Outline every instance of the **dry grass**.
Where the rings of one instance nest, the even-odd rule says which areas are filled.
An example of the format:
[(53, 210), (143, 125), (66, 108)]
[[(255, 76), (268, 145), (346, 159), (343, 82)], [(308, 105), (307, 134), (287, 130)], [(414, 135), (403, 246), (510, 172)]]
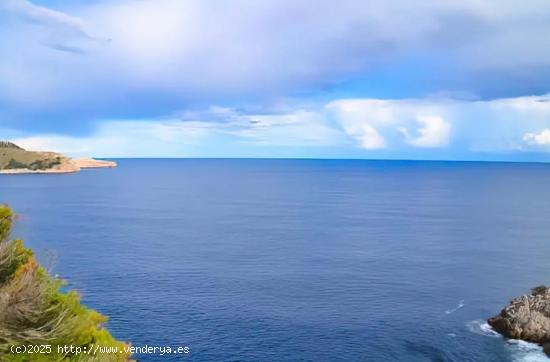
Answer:
[(21, 148), (2, 146), (0, 143), (0, 170), (7, 168), (11, 162), (12, 168), (24, 168), (22, 167), (13, 167), (13, 166), (18, 164), (27, 166), (35, 164), (40, 168), (55, 164), (58, 164), (63, 156), (52, 152), (39, 152), (27, 151)]

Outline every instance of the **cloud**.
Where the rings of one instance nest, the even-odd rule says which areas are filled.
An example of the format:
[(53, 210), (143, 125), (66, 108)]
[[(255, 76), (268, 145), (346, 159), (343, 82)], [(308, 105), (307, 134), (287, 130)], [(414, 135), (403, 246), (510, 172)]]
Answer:
[(62, 27), (65, 31), (77, 33), (85, 37), (91, 37), (86, 29), (84, 22), (78, 18), (59, 11), (56, 11), (43, 6), (36, 5), (27, 0), (4, 0), (2, 4), (0, 4), (0, 9), (6, 12), (20, 17), (26, 21), (35, 24), (39, 24), (47, 27), (54, 28)]
[(534, 134), (532, 129), (550, 128), (550, 104), (548, 95), (540, 96), (517, 97), (483, 101), (459, 100), (444, 98), (426, 98), (386, 100), (374, 99), (340, 99), (329, 102), (324, 108), (328, 116), (333, 118), (351, 138), (355, 139), (360, 147), (368, 149), (385, 148), (389, 150), (396, 150), (404, 155), (413, 152), (410, 148), (443, 148), (451, 152), (462, 154), (476, 152), (516, 152), (530, 145), (535, 145), (536, 140), (544, 139), (545, 134)]
[(347, 134), (353, 137), (358, 139), (361, 147), (367, 149), (376, 149), (383, 148), (387, 145), (384, 139), (376, 129), (367, 123), (362, 123), (362, 124), (351, 122), (351, 123), (344, 120), (343, 123), (344, 128)]
[(346, 137), (338, 130), (326, 124), (323, 115), (319, 113), (311, 111), (298, 110), (285, 114), (279, 114), (243, 115), (240, 119), (241, 125), (238, 130), (230, 131), (231, 134), (247, 138), (259, 145), (291, 146), (308, 147), (322, 147), (342, 144), (346, 144)]
[[(33, 40), (42, 45), (54, 50), (76, 54), (84, 54), (86, 45), (92, 42), (101, 40), (91, 34), (85, 22), (80, 18), (42, 6), (36, 5), (27, 0), (5, 0), (0, 6), (3, 13), (0, 19), (5, 19), (14, 28), (7, 26), (8, 34), (16, 41), (20, 41), (29, 42)], [(15, 30), (18, 34), (10, 34), (9, 30)], [(31, 46), (34, 44), (26, 44)]]
[[(224, 157), (257, 156), (262, 148), (271, 151), (271, 157), (282, 155), (287, 157), (285, 152), (280, 152), (280, 148), (317, 148), (348, 145), (348, 141), (345, 134), (325, 123), (322, 114), (302, 110), (281, 114), (245, 114), (233, 109), (218, 107), (212, 107), (206, 110), (191, 112), (184, 112), (181, 119), (131, 120), (108, 120), (98, 123), (93, 134), (81, 137), (50, 134), (12, 137), (11, 140), (22, 147), (34, 150), (47, 151), (53, 150), (75, 156), (92, 155), (98, 157)], [(213, 122), (210, 117), (218, 119)]]
[(375, 127), (377, 125), (383, 125), (392, 122), (393, 110), (386, 101), (369, 99), (353, 99), (349, 100), (345, 99), (330, 102), (325, 107), (328, 112), (332, 113), (348, 135), (356, 139), (361, 147), (367, 149), (377, 149), (386, 147), (386, 142), (384, 138)]
[(547, 160), (550, 150), (547, 146), (550, 142), (550, 97), (546, 96), (519, 97), (486, 101), (459, 101), (445, 98), (389, 99), (337, 99), (326, 103), (310, 104), (291, 103), (263, 113), (248, 110), (216, 106), (180, 112), (177, 117), (134, 120), (106, 120), (97, 122), (90, 135), (76, 136), (49, 133), (27, 135), (11, 131), (6, 133), (15, 142), (32, 149), (56, 150), (73, 155), (89, 155), (107, 157), (312, 157), (323, 158), (340, 157), (358, 158), (455, 159)]
[[(326, 107), (342, 125), (346, 133), (359, 141), (360, 146), (367, 149), (383, 148), (389, 145), (401, 144), (403, 140), (399, 135), (403, 136), (406, 143), (415, 147), (442, 147), (447, 145), (449, 141), (451, 126), (443, 117), (450, 105), (450, 100), (434, 100), (418, 99), (396, 100), (362, 99), (340, 99), (329, 103)], [(414, 128), (413, 133), (408, 128)]]
[(102, 156), (135, 157), (158, 157), (162, 156), (183, 157), (188, 156), (187, 152), (192, 147), (196, 147), (205, 136), (207, 136), (209, 124), (204, 124), (195, 121), (183, 122), (177, 120), (145, 121), (139, 120), (135, 121), (107, 121), (100, 123), (94, 133), (88, 136), (80, 137), (51, 134), (12, 138), (13, 142), (27, 149), (42, 151), (55, 151), (75, 156), (83, 156), (87, 155)]
[[(161, 117), (181, 109), (220, 104), (237, 108), (244, 103), (268, 103), (278, 98), (314, 94), (334, 89), (347, 94), (346, 83), (363, 79), (354, 97), (365, 97), (361, 90), (379, 87), (391, 97), (405, 89), (411, 97), (423, 97), (428, 92), (463, 92), (483, 97), (506, 97), (547, 92), (550, 84), (550, 39), (544, 35), (550, 31), (550, 8), (538, 0), (494, 2), (429, 0), (420, 3), (400, 0), (362, 2), (358, 0), (331, 1), (327, 0), (268, 0), (252, 3), (245, 0), (160, 0), (81, 2), (68, 5), (60, 1), (58, 11), (24, 0), (6, 0), (3, 4), (0, 26), (0, 37), (10, 40), (0, 44), (0, 118), (5, 126), (58, 132), (89, 127), (95, 120), (109, 118)], [(415, 84), (403, 84), (399, 74), (414, 75)], [(387, 74), (381, 84), (377, 84), (377, 74)], [(365, 143), (379, 145), (380, 140)]]
[(527, 133), (523, 136), (523, 140), (529, 145), (542, 146), (550, 145), (550, 129), (544, 129), (537, 133)]
[(407, 142), (412, 145), (418, 147), (440, 147), (448, 145), (451, 128), (450, 124), (440, 117), (436, 116), (418, 116), (416, 121), (424, 126), (417, 130), (418, 136), (416, 137), (411, 136), (411, 135), (407, 128), (398, 128), (404, 135)]

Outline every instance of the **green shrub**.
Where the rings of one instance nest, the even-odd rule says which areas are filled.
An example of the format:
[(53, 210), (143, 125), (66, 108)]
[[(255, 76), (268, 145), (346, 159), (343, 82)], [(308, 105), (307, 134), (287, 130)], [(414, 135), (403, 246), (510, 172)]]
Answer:
[(7, 165), (6, 164), (5, 169), (22, 169), (30, 167), (26, 164), (20, 162), (12, 158), (11, 158)]
[(40, 170), (44, 170), (52, 168), (54, 166), (61, 164), (61, 160), (60, 157), (57, 157), (53, 159), (39, 159), (34, 161), (29, 164), (26, 164), (11, 158), (7, 165), (6, 164), (5, 169), (21, 169)]
[(54, 166), (58, 165), (62, 162), (61, 161), (59, 157), (54, 158), (56, 159), (44, 159), (33, 161), (28, 167), (29, 169), (34, 170), (43, 170), (51, 168)]
[[(73, 291), (66, 293), (60, 291), (64, 281), (49, 275), (45, 269), (39, 265), (30, 249), (25, 248), (22, 241), (9, 239), (13, 218), (13, 214), (8, 207), (0, 205), (0, 360), (8, 362), (21, 361), (81, 361), (85, 362), (98, 361), (128, 361), (130, 356), (128, 353), (93, 355), (58, 353), (58, 346), (70, 346), (91, 348), (93, 346), (116, 347), (123, 352), (126, 344), (116, 340), (103, 326), (107, 318), (81, 304), (78, 294)], [(12, 354), (12, 346), (27, 346), (30, 345), (51, 345), (51, 353)]]

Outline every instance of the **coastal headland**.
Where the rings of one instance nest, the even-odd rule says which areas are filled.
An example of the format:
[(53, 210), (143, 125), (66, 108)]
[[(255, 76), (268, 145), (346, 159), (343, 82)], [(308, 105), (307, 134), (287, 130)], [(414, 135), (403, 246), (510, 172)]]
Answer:
[(11, 142), (4, 141), (0, 141), (0, 174), (51, 174), (74, 173), (87, 168), (112, 168), (117, 166), (116, 161), (98, 160), (91, 158), (78, 158), (74, 159), (59, 153), (53, 152), (39, 152), (26, 150)]
[(531, 294), (526, 294), (512, 300), (508, 306), (501, 310), (500, 314), (488, 319), (489, 325), (495, 330), (508, 338), (523, 340), (528, 342), (537, 343), (543, 346), (545, 354), (550, 357), (550, 287), (544, 286), (536, 287), (531, 290)]

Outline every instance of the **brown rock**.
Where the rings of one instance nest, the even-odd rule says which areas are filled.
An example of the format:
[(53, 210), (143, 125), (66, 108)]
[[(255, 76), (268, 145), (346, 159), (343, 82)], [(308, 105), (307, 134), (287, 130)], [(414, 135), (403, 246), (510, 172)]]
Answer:
[(550, 357), (550, 288), (545, 286), (540, 286), (533, 289), (530, 295), (526, 295), (513, 299), (509, 305), (500, 312), (500, 314), (489, 319), (488, 322), (496, 331), (509, 338), (518, 339), (543, 345), (545, 351)]

